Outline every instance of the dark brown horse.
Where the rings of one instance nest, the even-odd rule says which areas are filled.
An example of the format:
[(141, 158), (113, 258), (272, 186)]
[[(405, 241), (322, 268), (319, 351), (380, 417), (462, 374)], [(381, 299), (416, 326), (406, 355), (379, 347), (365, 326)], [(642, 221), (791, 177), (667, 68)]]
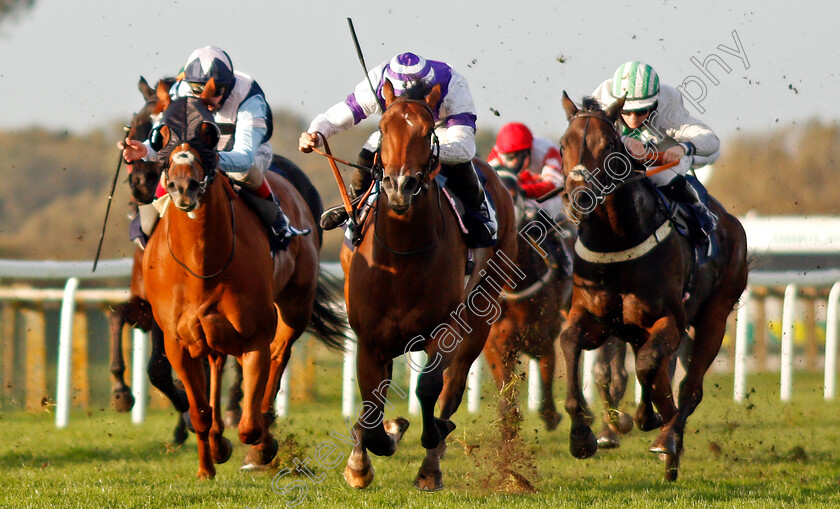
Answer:
[[(275, 455), (278, 447), (269, 430), (274, 399), (294, 341), (303, 333), (316, 313), (328, 313), (338, 321), (328, 302), (316, 302), (316, 296), (325, 297), (319, 290), (319, 243), (317, 234), (294, 238), (287, 250), (270, 257), (267, 234), (256, 216), (234, 192), (226, 177), (218, 176), (215, 160), (204, 160), (215, 151), (218, 134), (210, 115), (197, 98), (176, 99), (168, 108), (185, 108), (206, 120), (182, 124), (181, 142), (170, 153), (164, 184), (171, 199), (144, 253), (143, 272), (147, 295), (157, 322), (163, 330), (166, 354), (183, 383), (190, 403), (190, 414), (199, 442), (199, 478), (212, 478), (215, 474), (213, 463), (225, 462), (231, 454), (231, 443), (224, 438), (220, 402), (220, 374), (227, 354), (236, 357), (243, 369), (243, 406), (238, 428), (240, 441), (253, 445), (245, 463), (267, 464)], [(265, 176), (292, 223), (317, 230), (309, 207), (290, 182), (270, 172)], [(200, 358), (210, 358), (210, 403), (205, 396), (205, 377)], [(170, 142), (171, 128), (166, 124), (159, 129), (165, 147)], [(212, 97), (215, 88), (211, 79), (201, 97)], [(340, 330), (336, 336), (321, 339), (339, 344)], [(162, 103), (169, 97), (159, 94)]]
[[(483, 351), (499, 391), (511, 382), (517, 362), (517, 354), (521, 352), (539, 361), (541, 393), (539, 413), (548, 430), (556, 429), (561, 419), (554, 402), (553, 391), (556, 358), (555, 343), (563, 326), (570, 302), (572, 287), (571, 266), (560, 266), (546, 250), (544, 243), (556, 225), (551, 217), (542, 216), (534, 203), (526, 200), (515, 175), (501, 170), (499, 176), (514, 200), (518, 240), (516, 265), (526, 274), (525, 279), (517, 282), (517, 288), (506, 285), (500, 301), (501, 316), (492, 326)], [(502, 393), (499, 405), (500, 415), (505, 419), (518, 417), (519, 413), (514, 402)], [(563, 226), (563, 230), (572, 241), (576, 236), (574, 229)], [(503, 434), (508, 435), (517, 428), (511, 423), (503, 427)]]
[[(443, 488), (440, 459), (445, 449), (445, 438), (456, 426), (449, 420), (460, 404), (470, 366), (482, 350), (493, 319), (497, 318), (499, 287), (490, 283), (488, 260), (497, 255), (509, 260), (517, 255), (511, 198), (490, 166), (475, 159), (474, 163), (487, 179), (486, 191), (493, 197), (498, 214), (498, 245), (474, 251), (475, 269), (465, 286), (465, 272), (468, 251), (456, 217), (432, 176), (436, 170), (433, 143), (435, 121), (431, 111), (440, 99), (440, 85), (434, 87), (424, 98), (409, 99), (408, 92), (396, 99), (389, 81), (383, 87), (387, 108), (380, 121), (382, 138), (379, 156), (383, 170), (382, 188), (372, 212), (368, 216), (362, 242), (353, 252), (345, 245), (340, 256), (345, 274), (345, 294), (350, 323), (358, 338), (357, 371), (364, 411), (354, 426), (356, 442), (343, 476), (352, 487), (365, 488), (375, 476), (367, 451), (386, 456), (392, 455), (409, 422), (402, 418), (383, 422), (385, 400), (392, 372), (392, 359), (409, 351), (425, 350), (429, 362), (420, 369), (417, 392), (421, 406), (423, 427), (420, 443), (428, 450), (413, 485), (422, 490), (433, 491)], [(434, 417), (435, 404), (440, 402), (440, 417)]]
[[(721, 257), (695, 268), (692, 243), (672, 230), (668, 217), (664, 214), (650, 185), (625, 153), (614, 124), (625, 102), (621, 98), (604, 111), (588, 99), (581, 110), (564, 94), (563, 105), (570, 123), (561, 141), (567, 188), (580, 228), (574, 263), (574, 288), (568, 326), (560, 337), (567, 364), (568, 390), (565, 407), (571, 418), (570, 451), (577, 458), (591, 457), (597, 450), (597, 441), (589, 426), (593, 419), (583, 398), (578, 375), (581, 351), (599, 347), (612, 333), (630, 343), (635, 353), (637, 375), (642, 387), (641, 401), (635, 415), (636, 426), (645, 431), (662, 428), (649, 450), (666, 456), (666, 479), (676, 480), (686, 420), (701, 402), (703, 377), (719, 351), (728, 315), (747, 284), (746, 237), (741, 224), (714, 199), (710, 208), (718, 215)], [(684, 331), (691, 325), (696, 331), (686, 377), (681, 386), (678, 405), (674, 404), (668, 366)]]

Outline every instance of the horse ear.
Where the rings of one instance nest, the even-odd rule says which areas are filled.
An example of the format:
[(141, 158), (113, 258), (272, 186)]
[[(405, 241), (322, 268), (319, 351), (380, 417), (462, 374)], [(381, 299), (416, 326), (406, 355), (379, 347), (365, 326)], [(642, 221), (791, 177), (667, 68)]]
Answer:
[(623, 108), (624, 104), (625, 104), (626, 94), (625, 95), (613, 102), (605, 111), (606, 115), (614, 122), (618, 119), (618, 116)]
[(160, 113), (166, 110), (171, 102), (171, 98), (169, 94), (169, 88), (166, 83), (162, 80), (160, 80), (157, 85), (156, 89), (156, 93), (158, 100), (158, 102), (154, 109), (154, 113)]
[(574, 102), (570, 99), (565, 91), (563, 91), (563, 95), (562, 102), (565, 112), (566, 110), (567, 120), (568, 120), (576, 114), (578, 113), (578, 109)]
[(170, 140), (171, 133), (169, 127), (165, 125), (162, 125), (152, 130), (149, 137), (150, 147), (157, 152), (161, 150), (162, 148), (167, 146)]
[(155, 95), (155, 90), (151, 87), (143, 76), (141, 76), (138, 83), (138, 89), (143, 96), (146, 101)]
[(216, 92), (216, 88), (215, 81), (212, 76), (205, 85), (204, 89), (199, 97), (205, 104), (209, 104), (210, 100), (215, 96)]
[(425, 99), (425, 103), (433, 110), (437, 105), (440, 99), (441, 93), (441, 88), (440, 84), (436, 84), (426, 96)]
[(216, 147), (220, 138), (220, 131), (218, 127), (215, 123), (207, 122), (202, 122), (199, 128), (198, 136), (204, 146), (211, 149)]
[(390, 80), (386, 79), (383, 85), (382, 90), (382, 95), (385, 100), (385, 104), (386, 108), (390, 106), (396, 99), (396, 95), (394, 93), (393, 85)]

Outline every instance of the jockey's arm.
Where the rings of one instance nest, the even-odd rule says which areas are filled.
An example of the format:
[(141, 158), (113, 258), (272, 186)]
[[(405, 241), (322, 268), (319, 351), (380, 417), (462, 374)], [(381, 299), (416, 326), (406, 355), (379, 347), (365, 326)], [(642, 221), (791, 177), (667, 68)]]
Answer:
[(720, 140), (708, 126), (699, 120), (691, 116), (684, 106), (681, 94), (675, 88), (663, 86), (661, 92), (660, 105), (656, 112), (657, 118), (653, 123), (665, 126), (665, 134), (678, 142), (688, 156), (693, 156), (692, 168), (696, 168), (714, 162), (720, 154)]
[[(313, 119), (307, 131), (301, 135), (299, 146), (301, 150), (314, 148), (321, 145), (321, 140), (310, 135), (319, 132), (328, 138), (349, 128), (371, 115), (381, 111), (377, 97), (373, 95), (368, 80), (364, 80), (357, 84), (353, 92), (345, 100), (334, 105), (325, 112), (320, 114)], [(369, 78), (374, 85), (380, 82), (384, 66), (384, 62), (369, 72)]]
[(231, 150), (219, 152), (219, 167), (222, 171), (235, 173), (246, 172), (254, 165), (258, 148), (263, 142), (263, 138), (267, 131), (267, 105), (262, 97), (255, 95), (242, 103), (237, 113), (234, 137), (234, 144)]
[(439, 114), (441, 126), (437, 127), (435, 131), (440, 143), (440, 159), (443, 164), (456, 164), (470, 161), (476, 154), (475, 136), (477, 115), (473, 100), (465, 78), (453, 69), (447, 93), (440, 106)]

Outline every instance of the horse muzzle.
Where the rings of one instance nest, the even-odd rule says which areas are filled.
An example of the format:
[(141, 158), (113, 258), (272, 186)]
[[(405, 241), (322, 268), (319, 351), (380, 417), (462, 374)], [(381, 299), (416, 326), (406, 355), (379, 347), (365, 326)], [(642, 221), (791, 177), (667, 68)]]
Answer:
[(412, 198), (422, 190), (420, 180), (417, 176), (411, 175), (400, 175), (396, 177), (385, 176), (382, 181), (382, 189), (387, 195), (390, 209), (398, 215), (404, 215), (411, 206)]

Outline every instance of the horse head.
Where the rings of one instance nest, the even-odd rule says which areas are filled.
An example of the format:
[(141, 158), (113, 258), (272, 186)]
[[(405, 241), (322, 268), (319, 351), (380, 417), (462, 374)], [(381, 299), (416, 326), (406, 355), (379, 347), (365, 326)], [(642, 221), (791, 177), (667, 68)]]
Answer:
[(162, 119), (161, 125), (154, 130), (150, 139), (153, 147), (158, 151), (158, 155), (163, 163), (165, 188), (177, 208), (186, 212), (193, 211), (198, 208), (207, 189), (215, 178), (218, 156), (216, 149), (220, 133), (210, 113), (199, 97), (182, 97), (172, 101), (164, 100), (167, 104)]
[[(138, 83), (138, 88), (144, 98), (145, 102), (142, 108), (132, 118), (128, 128), (127, 137), (133, 140), (144, 140), (149, 137), (154, 123), (160, 119), (162, 111), (157, 109), (161, 104), (157, 93), (142, 76)], [(155, 199), (155, 191), (161, 174), (161, 165), (157, 162), (138, 160), (128, 165), (129, 186), (135, 200), (140, 203), (149, 203)], [(157, 88), (162, 90), (168, 98), (168, 91), (174, 82), (174, 78), (163, 78), (158, 83)]]
[(591, 213), (604, 198), (625, 182), (627, 178), (635, 168), (634, 162), (627, 155), (615, 126), (616, 121), (625, 101), (620, 98), (603, 111), (594, 98), (585, 98), (582, 107), (578, 108), (564, 91), (563, 96), (563, 106), (566, 112), (569, 125), (560, 142), (561, 151), (563, 156), (563, 172), (566, 178), (566, 189), (576, 215), (580, 217)]
[(435, 123), (433, 109), (441, 98), (440, 86), (436, 85), (427, 93), (419, 87), (409, 87), (399, 98), (395, 95), (392, 84), (387, 79), (383, 87), (383, 96), (386, 102), (386, 108), (380, 122), (381, 141), (379, 153), (379, 163), (382, 174), (382, 188), (387, 196), (390, 209), (398, 215), (404, 215), (411, 207), (414, 196), (428, 189), (429, 182), (438, 166), (438, 160), (436, 151), (437, 139), (434, 134)]

